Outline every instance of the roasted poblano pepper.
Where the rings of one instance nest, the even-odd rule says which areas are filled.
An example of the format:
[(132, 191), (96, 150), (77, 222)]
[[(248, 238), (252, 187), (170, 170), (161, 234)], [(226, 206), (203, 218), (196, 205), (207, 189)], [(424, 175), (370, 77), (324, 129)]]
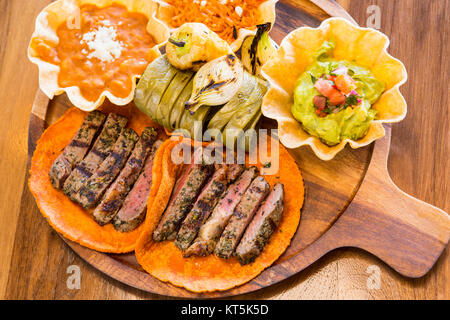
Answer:
[(144, 73), (140, 79), (136, 88), (134, 102), (139, 109), (153, 119), (156, 120), (156, 111), (163, 95), (173, 78), (175, 77), (177, 70), (171, 66), (164, 55), (154, 60), (153, 62), (148, 65)]
[(161, 125), (165, 127), (169, 128), (170, 115), (173, 107), (178, 98), (189, 81), (192, 77), (193, 73), (188, 71), (184, 71), (178, 70), (175, 76), (170, 83), (162, 97), (156, 112), (156, 116), (155, 120)]

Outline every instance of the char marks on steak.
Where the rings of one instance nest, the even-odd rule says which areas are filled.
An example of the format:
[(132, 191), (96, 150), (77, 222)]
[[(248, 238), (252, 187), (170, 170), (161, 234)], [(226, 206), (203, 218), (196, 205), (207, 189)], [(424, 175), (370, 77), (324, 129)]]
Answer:
[(254, 179), (239, 203), (236, 207), (215, 248), (215, 253), (218, 257), (225, 258), (230, 258), (239, 242), (243, 233), (259, 207), (261, 203), (265, 198), (269, 192), (270, 187), (266, 180), (261, 176)]
[(186, 250), (195, 238), (200, 227), (209, 216), (226, 189), (228, 182), (228, 165), (219, 165), (212, 176), (199, 195), (193, 207), (184, 220), (178, 233), (174, 244), (181, 250)]
[(52, 165), (49, 172), (49, 176), (52, 186), (57, 189), (62, 189), (63, 185), (66, 180), (70, 175), (73, 169), (71, 164), (66, 158), (62, 152), (55, 160)]
[(165, 212), (164, 212), (160, 221), (157, 227), (153, 233), (153, 237), (154, 241), (158, 241), (171, 240), (175, 239), (179, 226), (192, 207), (200, 191), (205, 183), (211, 175), (213, 170), (213, 165), (197, 164), (202, 155), (201, 152), (201, 147), (194, 152), (193, 162), (185, 170), (177, 183)]
[(72, 171), (73, 168), (83, 159), (90, 147), (96, 135), (99, 131), (106, 118), (106, 115), (98, 111), (94, 111), (89, 113), (88, 113), (79, 129), (70, 142), (65, 148), (64, 150), (53, 163), (49, 173), (50, 180), (53, 186), (57, 189), (61, 189), (63, 186), (65, 181)]
[(217, 243), (235, 208), (242, 198), (247, 189), (253, 180), (258, 174), (258, 169), (255, 167), (250, 167), (243, 172), (235, 183), (229, 186), (223, 198), (222, 198), (214, 209), (208, 220), (201, 226), (197, 237), (189, 248), (185, 251), (184, 255), (187, 257), (192, 255), (205, 256), (211, 254), (214, 250)]
[(244, 265), (252, 262), (259, 256), (270, 237), (280, 222), (284, 207), (284, 189), (282, 183), (277, 183), (272, 190), (265, 201), (261, 206), (246, 230), (239, 244), (236, 249), (236, 254), (241, 264)]
[(139, 226), (145, 218), (147, 202), (152, 184), (152, 170), (154, 157), (158, 149), (163, 142), (159, 140), (154, 143), (150, 154), (147, 158), (144, 168), (133, 187), (126, 197), (121, 208), (113, 219), (113, 225), (115, 229), (121, 232), (128, 232), (133, 230)]
[(136, 144), (133, 151), (121, 172), (117, 178), (108, 189), (105, 193), (100, 204), (96, 208), (93, 213), (95, 221), (101, 225), (104, 225), (110, 222), (121, 208), (125, 198), (136, 181), (144, 165), (145, 161), (151, 152), (154, 143), (157, 136), (157, 130), (151, 127), (147, 127), (143, 131), (139, 140)]
[(105, 191), (118, 175), (123, 167), (139, 138), (138, 134), (132, 128), (124, 128), (122, 131), (117, 140), (112, 148), (110, 153), (100, 165), (94, 174), (89, 178), (87, 180), (80, 189), (76, 199), (84, 208), (93, 208), (95, 207)]
[(125, 126), (128, 120), (124, 117), (116, 114), (111, 113), (108, 116), (99, 135), (96, 140), (92, 148), (83, 160), (77, 165), (75, 167), (65, 182), (63, 188), (64, 193), (72, 200), (76, 199), (79, 190), (91, 176), (92, 176), (99, 166), (109, 154), (120, 133)]

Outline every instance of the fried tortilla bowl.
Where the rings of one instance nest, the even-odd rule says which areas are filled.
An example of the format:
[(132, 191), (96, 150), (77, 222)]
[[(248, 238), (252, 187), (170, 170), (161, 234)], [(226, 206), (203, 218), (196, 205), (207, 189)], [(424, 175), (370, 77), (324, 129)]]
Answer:
[[(60, 190), (55, 189), (51, 184), (48, 173), (53, 162), (59, 154), (70, 141), (84, 120), (87, 113), (73, 107), (66, 112), (60, 119), (47, 128), (39, 140), (32, 158), (29, 182), (29, 187), (42, 214), (54, 229), (68, 239), (87, 247), (101, 252), (118, 253), (124, 253), (133, 251), (137, 240), (143, 229), (143, 224), (131, 232), (124, 233), (115, 230), (112, 224), (101, 226), (94, 221), (90, 212), (73, 202)], [(128, 126), (140, 134), (146, 126), (159, 127), (131, 104), (122, 108), (113, 107), (107, 108), (103, 107), (99, 109), (106, 112), (113, 111), (129, 118)], [(157, 152), (154, 162), (152, 173), (152, 189), (158, 189), (160, 178), (161, 157)]]
[[(270, 83), (270, 88), (263, 100), (262, 109), (263, 116), (277, 120), (280, 140), (286, 148), (297, 148), (308, 144), (321, 160), (330, 160), (349, 143), (353, 149), (365, 146), (384, 136), (385, 132), (382, 123), (400, 122), (407, 114), (407, 104), (399, 90), (400, 86), (406, 82), (407, 74), (404, 64), (388, 54), (389, 38), (380, 32), (372, 29), (358, 27), (341, 18), (331, 18), (326, 20), (317, 28), (302, 27), (290, 33), (282, 42), (277, 54), (262, 67), (262, 74)], [(335, 59), (353, 61), (357, 64), (370, 69), (374, 76), (386, 84), (386, 89), (378, 100), (371, 107), (378, 111), (376, 119), (372, 121), (368, 132), (363, 138), (357, 141), (346, 139), (331, 147), (323, 143), (316, 137), (310, 135), (302, 129), (301, 124), (292, 116), (291, 107), (294, 103), (293, 96), (296, 80), (314, 61), (313, 55), (323, 42), (331, 39), (335, 40), (336, 45), (333, 55)]]
[[(219, 258), (213, 254), (205, 257), (194, 257), (184, 258), (182, 251), (175, 246), (173, 241), (153, 242), (152, 234), (158, 223), (169, 201), (170, 196), (175, 183), (180, 166), (176, 166), (171, 160), (172, 149), (180, 142), (172, 141), (174, 137), (166, 142), (162, 162), (162, 178), (159, 189), (155, 193), (151, 193), (147, 205), (149, 209), (142, 233), (136, 246), (135, 253), (138, 262), (149, 274), (162, 281), (167, 282), (194, 292), (207, 292), (227, 290), (250, 281), (276, 261), (288, 247), (297, 229), (300, 219), (300, 211), (303, 204), (304, 194), (304, 188), (300, 171), (294, 160), (283, 146), (279, 143), (279, 159), (283, 159), (280, 163), (279, 171), (273, 175), (263, 175), (272, 187), (275, 183), (280, 182), (284, 184), (285, 194), (285, 205), (282, 220), (261, 253), (253, 263), (241, 266), (236, 256), (227, 260)], [(264, 171), (262, 163), (258, 163), (257, 167)], [(272, 139), (269, 145), (279, 142)]]
[[(235, 40), (230, 43), (230, 46), (233, 51), (234, 52), (238, 51), (242, 44), (242, 43), (247, 36), (255, 35), (256, 31), (256, 25), (269, 22), (273, 25), (275, 21), (276, 13), (275, 7), (278, 0), (268, 0), (259, 5), (259, 13), (254, 26), (250, 26), (247, 28), (241, 28), (237, 30), (238, 36)], [(172, 19), (175, 13), (173, 6), (162, 0), (155, 0), (159, 5), (157, 16), (157, 18), (166, 23), (171, 30), (176, 29), (172, 24)], [(209, 24), (204, 21), (197, 21), (195, 17), (189, 22), (201, 22), (207, 25)], [(221, 19), (226, 19), (226, 17), (222, 17)], [(216, 18), (212, 17), (215, 19), (220, 19)], [(212, 26), (207, 26), (210, 28)]]
[(164, 45), (169, 35), (169, 31), (165, 24), (158, 20), (156, 17), (157, 4), (150, 0), (146, 1), (134, 0), (57, 0), (46, 7), (41, 11), (36, 20), (35, 30), (32, 36), (28, 50), (28, 56), (31, 62), (37, 65), (39, 69), (39, 81), (40, 89), (51, 99), (55, 96), (66, 92), (72, 104), (84, 111), (91, 111), (96, 109), (101, 105), (106, 97), (116, 105), (125, 105), (133, 100), (136, 80), (140, 75), (135, 75), (132, 79), (133, 86), (128, 96), (124, 98), (114, 96), (111, 92), (104, 90), (96, 101), (90, 101), (84, 98), (81, 93), (79, 87), (75, 86), (61, 88), (58, 83), (58, 76), (60, 71), (60, 67), (42, 60), (30, 44), (36, 39), (41, 39), (50, 43), (58, 43), (59, 41), (56, 31), (61, 24), (71, 19), (76, 19), (76, 14), (79, 10), (80, 6), (87, 4), (92, 4), (101, 8), (116, 4), (124, 6), (130, 12), (135, 12), (143, 14), (148, 18), (147, 31), (153, 38), (156, 44), (149, 53), (154, 59), (160, 55), (159, 47)]

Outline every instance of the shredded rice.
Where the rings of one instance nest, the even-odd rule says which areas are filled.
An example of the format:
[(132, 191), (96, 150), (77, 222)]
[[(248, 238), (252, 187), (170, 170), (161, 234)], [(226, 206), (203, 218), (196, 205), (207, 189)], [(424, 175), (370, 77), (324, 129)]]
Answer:
[[(233, 42), (235, 39), (233, 35), (233, 26), (237, 31), (242, 28), (251, 28), (255, 27), (258, 21), (258, 7), (267, 0), (209, 0), (205, 1), (193, 0), (166, 0), (164, 1), (174, 7), (174, 14), (172, 18), (172, 27), (178, 27), (187, 22), (198, 22), (203, 23), (229, 43)], [(241, 12), (240, 7), (242, 10), (242, 14), (238, 15)]]

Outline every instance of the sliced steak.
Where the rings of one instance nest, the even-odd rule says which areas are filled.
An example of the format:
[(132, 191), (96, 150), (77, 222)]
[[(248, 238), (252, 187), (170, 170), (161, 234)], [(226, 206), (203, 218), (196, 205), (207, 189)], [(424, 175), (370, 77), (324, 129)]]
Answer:
[(83, 159), (106, 118), (106, 115), (98, 111), (94, 111), (89, 113), (88, 113), (79, 129), (70, 142), (54, 162), (49, 172), (50, 181), (55, 188), (60, 189), (62, 188), (65, 181), (70, 174), (73, 168)]
[(245, 192), (253, 180), (258, 174), (258, 169), (255, 167), (251, 167), (243, 172), (236, 182), (228, 187), (224, 197), (222, 198), (214, 209), (210, 217), (201, 227), (197, 237), (192, 245), (186, 250), (184, 255), (187, 257), (192, 255), (205, 256), (211, 254), (214, 250), (215, 246), (230, 218), (233, 213), (235, 208), (242, 198)]
[(232, 165), (228, 165), (228, 171), (227, 175), (229, 182), (233, 182), (234, 181), (241, 175), (245, 168), (246, 167), (242, 164), (230, 164)]
[(83, 160), (74, 169), (64, 183), (63, 190), (66, 195), (73, 200), (75, 200), (78, 190), (84, 185), (88, 178), (94, 174), (98, 167), (109, 154), (120, 133), (127, 123), (127, 118), (116, 114), (111, 113), (108, 116), (99, 135), (92, 148)]
[(218, 257), (225, 258), (229, 258), (238, 244), (244, 231), (258, 209), (261, 203), (265, 198), (269, 192), (270, 187), (266, 180), (261, 176), (254, 179), (241, 200), (235, 209), (216, 246), (215, 253)]
[(213, 165), (195, 164), (196, 160), (201, 154), (199, 155), (194, 153), (193, 162), (184, 172), (174, 189), (170, 202), (157, 227), (153, 233), (153, 237), (154, 241), (172, 240), (175, 239), (178, 229), (182, 221), (192, 208), (196, 198), (203, 186), (212, 174), (213, 169)]
[(199, 229), (204, 222), (209, 216), (217, 203), (225, 191), (228, 183), (228, 166), (224, 165), (220, 165), (214, 173), (211, 179), (205, 186), (199, 195), (193, 207), (184, 220), (178, 233), (175, 242), (176, 246), (183, 251), (187, 249), (197, 235)]
[(70, 175), (72, 171), (72, 166), (71, 164), (64, 155), (64, 153), (61, 153), (55, 160), (52, 165), (49, 172), (49, 176), (52, 186), (57, 189), (62, 189), (63, 185), (66, 180)]
[(249, 225), (236, 249), (236, 254), (241, 264), (244, 265), (252, 262), (259, 256), (270, 237), (278, 225), (281, 219), (284, 207), (284, 188), (281, 183), (277, 183), (272, 190), (265, 201), (261, 206), (253, 219)]
[(123, 167), (139, 138), (138, 134), (132, 128), (124, 128), (109, 154), (96, 171), (79, 190), (77, 200), (84, 208), (91, 208), (95, 207), (105, 191), (118, 175)]
[(117, 178), (105, 193), (100, 204), (96, 208), (93, 213), (94, 219), (101, 225), (108, 224), (117, 213), (121, 207), (126, 196), (137, 179), (151, 150), (157, 136), (157, 131), (151, 127), (146, 127), (143, 131), (139, 140), (136, 144), (134, 149), (130, 157)]
[(154, 157), (158, 148), (163, 142), (159, 140), (154, 143), (150, 156), (146, 160), (144, 168), (133, 187), (125, 199), (121, 208), (113, 219), (113, 225), (115, 229), (121, 232), (128, 232), (133, 230), (138, 227), (145, 218), (146, 212), (147, 202), (152, 184), (152, 169)]

